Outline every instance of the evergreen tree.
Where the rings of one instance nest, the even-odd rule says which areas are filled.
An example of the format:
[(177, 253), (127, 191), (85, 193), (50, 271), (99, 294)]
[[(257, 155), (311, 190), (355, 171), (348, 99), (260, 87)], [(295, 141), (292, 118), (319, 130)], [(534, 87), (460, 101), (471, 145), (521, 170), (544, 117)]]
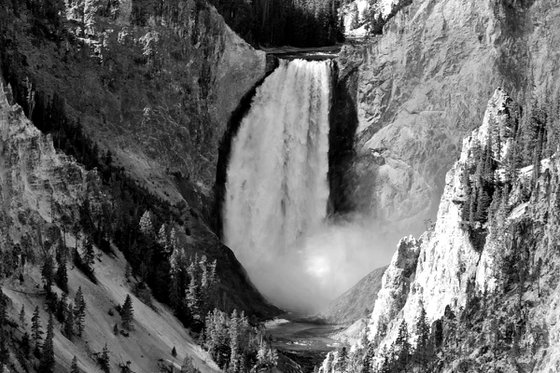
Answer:
[(21, 346), (21, 350), (26, 358), (27, 357), (28, 357), (31, 350), (31, 345), (29, 333), (25, 332), (22, 338), (20, 346)]
[(199, 289), (196, 278), (197, 273), (193, 261), (188, 269), (190, 279), (188, 287), (185, 294), (187, 307), (188, 307), (191, 314), (195, 320), (200, 320), (200, 316)]
[(175, 345), (172, 349), (171, 354), (173, 357), (177, 357), (177, 351), (175, 347)]
[(63, 323), (64, 322), (66, 318), (67, 306), (67, 297), (66, 293), (63, 293), (60, 300), (57, 304), (56, 309), (56, 318), (59, 322)]
[(84, 330), (85, 315), (86, 305), (83, 295), (81, 287), (79, 287), (74, 300), (74, 323), (77, 329), (77, 334), (80, 338)]
[(78, 365), (78, 361), (76, 356), (74, 356), (72, 360), (71, 366), (71, 370), (70, 373), (80, 373), (80, 371)]
[(129, 279), (132, 275), (132, 269), (129, 263), (127, 261), (125, 268), (125, 279), (129, 280)]
[(141, 217), (139, 223), (139, 229), (142, 234), (148, 238), (149, 238), (153, 239), (155, 234), (153, 225), (152, 223), (151, 214), (147, 209)]
[(398, 364), (401, 369), (405, 369), (408, 363), (411, 349), (410, 344), (408, 340), (409, 338), (407, 322), (404, 319), (400, 325), (397, 338), (395, 342), (395, 347), (397, 354)]
[(52, 373), (55, 365), (54, 352), (53, 340), (54, 334), (54, 324), (52, 312), (49, 316), (49, 319), (47, 327), (47, 333), (42, 348), (41, 358), (40, 360), (39, 371), (43, 373)]
[(365, 324), (363, 333), (361, 337), (361, 346), (363, 349), (368, 348), (369, 342), (369, 320), (366, 318), (364, 321)]
[(64, 293), (68, 293), (68, 281), (67, 268), (66, 261), (65, 259), (60, 262), (59, 263), (56, 273), (55, 277), (55, 281), (57, 285)]
[(71, 340), (74, 334), (74, 316), (73, 307), (70, 303), (67, 307), (66, 311), (66, 315), (64, 323), (64, 335), (70, 340)]
[(101, 353), (101, 354), (98, 359), (98, 362), (101, 368), (104, 373), (110, 373), (110, 360), (108, 348), (107, 344), (105, 344)]
[(416, 353), (418, 357), (419, 363), (423, 366), (428, 361), (429, 355), (430, 329), (427, 322), (426, 312), (422, 303), (420, 306), (420, 313), (417, 319), (415, 328), (415, 332), (417, 336), (417, 342)]
[(362, 366), (360, 372), (361, 373), (372, 373), (372, 360), (374, 356), (374, 350), (373, 345), (369, 344), (365, 347), (366, 350), (362, 360)]
[(90, 240), (88, 239), (85, 246), (85, 252), (83, 261), (85, 266), (86, 266), (87, 270), (90, 274), (94, 274), (94, 270), (93, 266), (95, 262), (95, 252), (92, 244)]
[(235, 373), (239, 372), (239, 357), (239, 330), (238, 315), (237, 310), (234, 309), (231, 316), (230, 320), (229, 331), (228, 329), (230, 344), (230, 357), (229, 368), (231, 372)]
[(27, 329), (26, 315), (25, 311), (25, 307), (26, 306), (22, 305), (19, 315), (19, 325), (22, 329), (25, 333)]
[(337, 360), (335, 366), (335, 370), (338, 372), (343, 373), (347, 372), (348, 360), (348, 352), (345, 346), (344, 345), (340, 351), (339, 351)]
[(39, 351), (39, 347), (42, 339), (42, 335), (43, 333), (41, 327), (40, 319), (39, 310), (38, 306), (36, 306), (31, 320), (32, 324), (31, 328), (32, 338), (35, 347), (34, 347), (36, 351)]
[(45, 290), (50, 293), (51, 291), (53, 281), (54, 277), (54, 265), (52, 257), (50, 255), (46, 255), (44, 261), (41, 271), (42, 279), (43, 279), (44, 287)]
[(133, 315), (133, 309), (132, 300), (129, 294), (127, 296), (123, 305), (121, 309), (121, 315), (122, 325), (125, 330), (130, 331), (132, 327)]
[(327, 355), (325, 365), (325, 373), (331, 373), (331, 372), (333, 368), (333, 363), (334, 357), (332, 352), (329, 352)]
[(157, 241), (158, 245), (162, 248), (165, 253), (169, 253), (170, 251), (169, 242), (167, 236), (166, 229), (166, 225), (162, 224), (158, 232), (157, 237)]
[(194, 367), (193, 361), (191, 357), (190, 356), (186, 356), (186, 357), (181, 368), (181, 373), (200, 373), (200, 371)]

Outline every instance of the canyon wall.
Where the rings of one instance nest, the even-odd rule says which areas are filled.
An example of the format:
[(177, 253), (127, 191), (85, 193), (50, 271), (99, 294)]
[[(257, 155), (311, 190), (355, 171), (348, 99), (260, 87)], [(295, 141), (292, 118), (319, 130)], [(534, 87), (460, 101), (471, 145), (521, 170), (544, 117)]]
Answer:
[[(97, 168), (105, 191), (123, 203), (121, 214), (130, 207), (129, 217), (122, 220), (113, 219), (112, 225), (137, 229), (137, 221), (147, 208), (164, 221), (172, 220), (188, 256), (205, 255), (211, 260), (217, 259), (220, 282), (221, 306), (230, 311), (235, 307), (260, 316), (277, 312), (253, 287), (245, 272), (231, 251), (222, 244), (212, 229), (212, 200), (220, 143), (227, 129), (228, 119), (242, 98), (265, 74), (267, 67), (265, 54), (255, 50), (232, 32), (213, 7), (202, 1), (188, 1), (171, 1), (155, 6), (152, 2), (132, 1), (85, 3), (80, 1), (67, 3), (63, 9), (52, 9), (47, 1), (37, 4), (13, 2), (0, 9), (0, 60), (4, 78), (11, 85), (14, 99), (37, 127), (52, 136), (55, 147), (72, 156), (89, 170)], [(120, 248), (127, 251), (136, 246), (137, 238), (120, 236)]]
[[(401, 240), (389, 266), (384, 274), (373, 312), (367, 318), (367, 327), (356, 330), (356, 325), (341, 335), (352, 339), (355, 359), (345, 363), (368, 367), (366, 371), (380, 372), (414, 368), (434, 372), (501, 370), (548, 372), (558, 365), (558, 344), (555, 338), (559, 279), (557, 274), (559, 259), (556, 239), (560, 231), (559, 206), (558, 118), (554, 106), (545, 105), (543, 110), (550, 113), (542, 124), (535, 110), (528, 115), (531, 119), (519, 121), (513, 100), (501, 89), (497, 89), (490, 100), (481, 126), (464, 139), (460, 157), (447, 174), (435, 225), (418, 238), (410, 236)], [(532, 125), (546, 125), (554, 140), (548, 142), (543, 153), (531, 149), (529, 154), (542, 154), (533, 159), (532, 166), (517, 160), (527, 136), (519, 133), (530, 130)], [(321, 369), (329, 373), (340, 361), (340, 353), (335, 353), (326, 360)], [(489, 201), (482, 194), (486, 187), (494, 191)], [(544, 141), (535, 146), (540, 149)]]
[[(46, 254), (53, 255), (62, 239), (68, 250), (77, 250), (83, 254), (85, 237), (80, 225), (84, 202), (98, 212), (112, 203), (112, 197), (104, 191), (100, 177), (96, 171), (87, 171), (72, 158), (55, 149), (51, 136), (42, 134), (25, 116), (21, 107), (10, 103), (12, 91), (0, 83), (0, 204), (0, 276), (2, 280), (2, 302), (7, 301), (4, 310), (12, 320), (17, 320), (22, 307), (27, 314), (15, 329), (2, 325), (2, 347), (8, 349), (4, 351), (3, 370), (8, 371), (30, 370), (33, 363), (23, 352), (25, 348), (19, 341), (23, 332), (27, 332), (33, 309), (37, 306), (38, 314), (45, 326), (48, 319), (47, 304), (42, 287), (42, 275), (36, 264), (42, 262)], [(111, 310), (117, 304), (121, 303), (130, 291), (130, 279), (126, 278), (124, 268), (128, 265), (120, 253), (107, 254), (95, 249), (94, 271), (100, 283), (95, 284), (75, 266), (68, 266), (68, 297), (73, 299), (79, 286), (85, 294), (87, 309), (83, 334), (79, 339), (64, 333), (62, 323), (56, 325), (53, 340), (57, 369), (69, 371), (72, 358), (77, 356), (79, 368), (87, 372), (99, 369), (91, 355), (92, 351), (101, 351), (117, 320)], [(128, 366), (136, 372), (151, 372), (158, 368), (158, 359), (168, 354), (175, 345), (179, 354), (171, 360), (178, 365), (188, 355), (200, 371), (217, 372), (218, 368), (196, 344), (181, 324), (166, 307), (155, 300), (151, 307), (132, 294), (136, 318), (136, 331), (134, 337), (125, 341), (109, 340), (111, 368), (117, 370), (121, 361), (133, 362)]]
[(342, 76), (357, 76), (347, 81), (358, 81), (357, 88), (348, 84), (349, 95), (356, 96), (358, 122), (355, 141), (356, 159), (347, 177), (353, 180), (353, 190), (348, 191), (351, 202), (357, 210), (374, 216), (381, 225), (391, 226), (402, 235), (408, 232), (420, 233), (425, 227), (424, 220), (435, 216), (438, 201), (443, 189), (445, 173), (459, 152), (461, 138), (481, 122), (484, 108), (495, 87), (501, 86), (509, 90), (515, 98), (525, 98), (537, 93), (542, 96), (550, 95), (558, 90), (558, 59), (553, 56), (558, 45), (558, 37), (552, 31), (559, 23), (556, 1), (505, 1), (418, 0), (403, 8), (383, 26), (383, 34), (344, 46), (338, 60)]
[[(114, 160), (135, 178), (155, 193), (175, 203), (186, 197), (194, 205), (199, 198), (210, 197), (215, 175), (219, 143), (226, 129), (228, 119), (242, 97), (265, 74), (266, 64), (265, 54), (255, 50), (232, 32), (214, 8), (199, 0), (185, 2), (171, 1), (159, 6), (139, 1), (120, 1), (108, 15), (104, 4), (74, 10), (69, 4), (63, 15), (47, 17), (24, 4), (14, 4), (2, 9), (2, 65), (6, 79), (12, 84), (16, 98), (28, 113), (27, 89), (35, 90), (36, 106), (48, 106), (56, 94), (71, 119), (80, 123), (102, 153), (110, 149)], [(36, 125), (41, 126), (41, 118), (33, 118)], [(22, 82), (27, 79), (31, 85), (27, 88)]]

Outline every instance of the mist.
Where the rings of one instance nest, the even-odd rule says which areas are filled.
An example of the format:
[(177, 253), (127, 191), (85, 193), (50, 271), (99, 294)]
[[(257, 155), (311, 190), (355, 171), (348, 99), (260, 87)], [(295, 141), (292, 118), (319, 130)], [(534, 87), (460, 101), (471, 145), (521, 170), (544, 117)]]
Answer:
[(354, 216), (343, 221), (327, 221), (315, 230), (300, 238), (294, 247), (282, 254), (275, 250), (265, 249), (258, 262), (246, 265), (249, 275), (258, 289), (274, 304), (285, 310), (307, 315), (321, 311), (328, 303), (350, 288), (371, 271), (389, 263), (401, 234), (367, 217)]

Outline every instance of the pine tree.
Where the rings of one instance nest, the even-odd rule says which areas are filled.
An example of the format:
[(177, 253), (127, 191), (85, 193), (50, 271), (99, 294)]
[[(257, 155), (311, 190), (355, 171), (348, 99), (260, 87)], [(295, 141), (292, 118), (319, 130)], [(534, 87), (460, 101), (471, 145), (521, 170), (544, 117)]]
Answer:
[(41, 329), (39, 310), (38, 306), (36, 306), (31, 320), (32, 324), (31, 328), (32, 338), (35, 347), (34, 347), (36, 351), (38, 351), (42, 339), (42, 335), (43, 333)]
[(139, 229), (142, 234), (148, 238), (149, 238), (153, 239), (155, 234), (153, 225), (152, 223), (151, 214), (147, 209), (141, 217), (139, 223)]
[(71, 366), (71, 370), (70, 373), (80, 373), (80, 371), (78, 365), (78, 361), (76, 356), (74, 356), (72, 360)]
[(181, 372), (184, 373), (199, 373), (200, 371), (194, 367), (194, 364), (192, 359), (190, 356), (186, 356), (186, 357), (181, 368)]
[(66, 318), (67, 304), (67, 297), (66, 293), (63, 293), (60, 300), (57, 304), (56, 309), (56, 318), (59, 322), (63, 323), (64, 322)]
[(77, 334), (80, 338), (84, 330), (85, 315), (86, 305), (83, 295), (81, 287), (79, 287), (74, 300), (74, 322), (76, 326), (77, 330)]
[(25, 311), (25, 307), (26, 306), (22, 305), (19, 315), (19, 325), (22, 329), (25, 333), (27, 329), (26, 315)]
[(99, 358), (98, 357), (98, 362), (103, 372), (108, 373), (110, 373), (110, 360), (108, 348), (107, 344), (105, 344), (103, 348), (102, 352)]
[(175, 347), (175, 345), (172, 349), (171, 354), (173, 357), (177, 357), (177, 351)]
[(129, 280), (129, 279), (132, 275), (132, 269), (129, 263), (127, 261), (125, 268), (125, 278), (128, 282)]
[(83, 261), (85, 266), (86, 266), (87, 270), (90, 274), (94, 274), (94, 270), (93, 266), (95, 262), (95, 252), (92, 244), (90, 240), (87, 240), (85, 248), (85, 252)]
[(369, 344), (365, 347), (366, 351), (363, 356), (362, 363), (362, 367), (360, 373), (371, 373), (372, 371), (372, 360), (374, 356), (374, 350), (373, 345)]
[(361, 347), (364, 349), (368, 347), (369, 343), (369, 321), (367, 317), (364, 321), (365, 324), (363, 333), (361, 337)]
[(71, 340), (74, 334), (74, 316), (73, 307), (70, 303), (67, 307), (66, 311), (66, 315), (64, 323), (64, 335), (70, 340)]
[(42, 347), (41, 360), (40, 359), (39, 371), (43, 373), (52, 373), (55, 365), (54, 352), (53, 340), (54, 334), (54, 324), (52, 312), (49, 317), (46, 337)]
[(60, 262), (59, 263), (56, 273), (55, 277), (55, 281), (57, 285), (64, 293), (68, 293), (68, 281), (67, 268), (66, 261), (65, 259)]
[(407, 322), (404, 319), (400, 325), (397, 338), (395, 342), (396, 347), (397, 351), (398, 363), (401, 369), (405, 369), (409, 359), (411, 348), (408, 340), (409, 338)]
[(44, 288), (47, 292), (51, 292), (52, 285), (54, 277), (54, 266), (52, 257), (50, 255), (46, 255), (44, 261), (41, 271), (42, 278), (44, 283)]
[(20, 346), (21, 346), (21, 350), (26, 358), (28, 356), (31, 350), (31, 346), (29, 333), (25, 332), (22, 338)]
[(190, 279), (189, 285), (186, 291), (186, 303), (189, 310), (191, 314), (195, 320), (200, 320), (200, 309), (199, 288), (197, 284), (196, 277), (197, 273), (193, 262), (189, 267), (188, 271)]
[(169, 242), (167, 238), (166, 228), (165, 224), (162, 224), (158, 232), (157, 238), (157, 242), (161, 248), (162, 248), (165, 253), (169, 253), (170, 251), (170, 247)]
[(340, 351), (339, 351), (337, 360), (335, 365), (335, 369), (337, 372), (344, 373), (347, 371), (348, 361), (348, 352), (345, 346), (344, 345)]
[(231, 371), (235, 373), (239, 371), (239, 330), (238, 315), (237, 310), (234, 309), (231, 316), (228, 330), (230, 343), (230, 358), (229, 367)]
[(420, 313), (417, 319), (415, 328), (415, 332), (417, 336), (417, 342), (416, 353), (418, 357), (419, 363), (423, 365), (428, 362), (429, 349), (430, 333), (430, 329), (427, 323), (426, 311), (425, 310), (423, 304), (420, 304)]
[(125, 330), (130, 331), (132, 327), (133, 315), (133, 309), (132, 300), (129, 294), (127, 296), (123, 305), (121, 309), (121, 315), (122, 325)]

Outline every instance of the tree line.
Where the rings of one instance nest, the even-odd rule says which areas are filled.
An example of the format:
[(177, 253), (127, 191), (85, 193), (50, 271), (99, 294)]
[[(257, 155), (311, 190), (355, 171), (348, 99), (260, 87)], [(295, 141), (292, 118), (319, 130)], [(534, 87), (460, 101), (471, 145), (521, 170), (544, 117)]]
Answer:
[(249, 42), (255, 45), (270, 46), (279, 46), (288, 45), (304, 47), (331, 45), (343, 40), (343, 29), (341, 16), (339, 12), (342, 0), (209, 0), (216, 7), (233, 29)]

